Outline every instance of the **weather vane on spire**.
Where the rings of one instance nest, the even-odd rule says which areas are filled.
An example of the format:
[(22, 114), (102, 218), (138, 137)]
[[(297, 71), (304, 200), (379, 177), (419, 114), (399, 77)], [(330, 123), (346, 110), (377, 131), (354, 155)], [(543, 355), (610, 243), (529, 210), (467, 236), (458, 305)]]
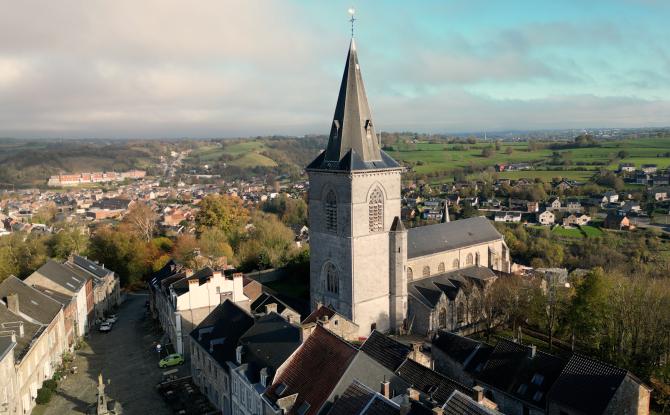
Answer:
[(355, 15), (355, 9), (352, 7), (348, 9), (348, 14), (350, 15), (350, 19), (349, 20), (351, 24), (351, 36), (353, 39), (354, 35), (354, 24), (356, 20)]

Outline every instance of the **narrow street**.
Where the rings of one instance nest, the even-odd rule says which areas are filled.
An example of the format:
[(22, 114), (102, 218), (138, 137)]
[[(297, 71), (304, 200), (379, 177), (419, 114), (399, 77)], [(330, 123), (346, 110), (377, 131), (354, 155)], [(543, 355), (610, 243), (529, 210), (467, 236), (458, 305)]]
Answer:
[[(88, 345), (77, 351), (73, 365), (78, 367), (78, 374), (68, 374), (67, 379), (61, 381), (57, 391), (43, 413), (51, 415), (70, 414), (85, 414), (89, 405), (95, 402), (98, 374), (102, 373), (105, 383), (110, 382), (106, 387), (108, 397), (121, 403), (125, 414), (143, 414), (150, 413), (154, 415), (170, 414), (171, 412), (155, 389), (155, 385), (161, 380), (163, 370), (158, 368), (158, 355), (155, 349), (155, 342), (159, 340), (161, 332), (145, 312), (146, 293), (126, 294), (126, 299), (118, 311), (118, 320), (110, 333), (105, 334), (97, 332), (97, 327), (93, 328), (87, 341)], [(186, 374), (188, 365), (178, 367), (181, 373)]]

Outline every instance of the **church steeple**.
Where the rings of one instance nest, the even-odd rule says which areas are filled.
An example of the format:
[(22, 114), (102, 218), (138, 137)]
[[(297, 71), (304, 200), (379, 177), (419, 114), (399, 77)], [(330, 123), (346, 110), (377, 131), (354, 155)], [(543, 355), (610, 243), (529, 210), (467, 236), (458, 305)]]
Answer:
[(341, 161), (352, 148), (364, 162), (377, 161), (381, 160), (380, 148), (365, 90), (358, 59), (355, 40), (352, 38), (348, 53), (332, 124), (326, 155), (326, 161)]
[(306, 169), (349, 170), (355, 170), (393, 168), (401, 167), (392, 158), (382, 151), (376, 132), (361, 73), (355, 40), (352, 38), (348, 52), (330, 132), (326, 150), (309, 165)]

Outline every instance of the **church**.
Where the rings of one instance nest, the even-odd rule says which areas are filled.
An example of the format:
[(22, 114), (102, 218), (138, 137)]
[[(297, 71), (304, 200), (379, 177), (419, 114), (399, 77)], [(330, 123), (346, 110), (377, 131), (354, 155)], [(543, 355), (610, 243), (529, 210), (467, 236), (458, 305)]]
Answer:
[(401, 222), (401, 180), (404, 168), (382, 150), (364, 87), (355, 41), (351, 39), (326, 149), (306, 167), (309, 178), (310, 264), (310, 293), (312, 310), (322, 304), (329, 305), (358, 325), (359, 336), (366, 337), (373, 328), (383, 332), (428, 334), (438, 329), (456, 330), (477, 322), (476, 299), (496, 277), (496, 272), (508, 273), (510, 269), (509, 252), (503, 238), (486, 218), (479, 217), (408, 229)]

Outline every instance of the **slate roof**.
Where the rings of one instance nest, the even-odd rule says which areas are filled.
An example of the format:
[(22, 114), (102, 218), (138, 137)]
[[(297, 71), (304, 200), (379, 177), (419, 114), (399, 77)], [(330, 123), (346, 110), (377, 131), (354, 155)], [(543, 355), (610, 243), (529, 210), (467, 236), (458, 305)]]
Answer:
[(351, 149), (344, 156), (340, 161), (332, 161), (326, 160), (326, 150), (318, 155), (306, 168), (306, 170), (319, 170), (350, 171), (365, 170), (394, 169), (401, 168), (401, 165), (385, 152), (380, 149), (381, 160), (364, 162), (355, 150)]
[(414, 258), (439, 252), (451, 250), (502, 239), (501, 235), (486, 217), (475, 217), (454, 221), (412, 228), (408, 229), (407, 241), (407, 258)]
[(181, 270), (181, 266), (176, 263), (173, 259), (170, 259), (161, 269), (153, 273), (150, 281), (152, 286), (156, 287), (160, 286), (161, 281), (173, 275)]
[(500, 415), (500, 412), (487, 408), (479, 404), (468, 396), (457, 390), (451, 395), (443, 407), (444, 415)]
[(73, 258), (73, 263), (79, 267), (95, 275), (96, 277), (103, 278), (114, 272), (110, 270), (105, 268), (104, 269), (104, 265), (100, 265), (82, 256), (74, 255)]
[(466, 337), (457, 335), (445, 330), (439, 330), (432, 340), (432, 347), (438, 349), (455, 361), (464, 366), (469, 362), (480, 349), (482, 347), (483, 343)]
[(57, 284), (67, 291), (73, 294), (73, 295), (80, 291), (82, 288), (91, 277), (85, 278), (81, 275), (76, 273), (69, 267), (63, 264), (61, 264), (49, 258), (45, 264), (25, 279), (25, 283), (29, 285), (42, 286), (41, 279), (47, 279)]
[(331, 408), (327, 415), (398, 415), (400, 407), (395, 403), (357, 381), (353, 381)]
[(548, 400), (581, 412), (589, 414), (602, 414), (605, 410), (619, 387), (628, 373), (627, 370), (574, 353), (549, 392)]
[(322, 305), (315, 310), (308, 316), (303, 320), (302, 324), (306, 324), (315, 323), (322, 320), (325, 317), (331, 318), (335, 315), (336, 311), (329, 305)]
[(440, 374), (410, 359), (406, 359), (404, 363), (397, 369), (396, 374), (411, 386), (428, 396), (439, 405), (443, 404), (451, 395), (456, 389), (468, 395), (472, 395), (473, 391), (472, 389), (454, 380)]
[[(314, 331), (285, 364), (281, 367), (272, 384), (266, 392), (266, 396), (273, 402), (282, 397), (298, 394), (293, 409), (286, 415), (297, 414), (297, 409), (306, 402), (310, 406), (303, 415), (311, 415), (316, 414), (325, 402), (358, 351), (352, 346), (317, 324)], [(284, 390), (280, 395), (278, 391), (279, 385), (285, 386)]]
[(277, 304), (277, 312), (281, 314), (284, 310), (289, 309), (297, 313), (298, 312), (291, 308), (285, 303), (272, 294), (271, 293), (263, 292), (256, 300), (251, 303), (250, 308), (252, 312), (257, 313), (265, 313), (265, 306), (269, 304)]
[(330, 132), (326, 150), (307, 166), (307, 170), (327, 170), (348, 171), (377, 169), (400, 168), (399, 164), (384, 152), (380, 148), (367, 98), (358, 60), (355, 42), (352, 38), (348, 52)]
[(225, 361), (234, 361), (239, 338), (254, 324), (253, 318), (233, 302), (226, 300), (215, 308), (189, 335), (223, 367), (227, 367)]
[(24, 335), (19, 337), (19, 327), (6, 327), (5, 330), (13, 330), (16, 334), (16, 346), (14, 352), (14, 358), (18, 363), (28, 351), (33, 339), (39, 336), (48, 326), (34, 323), (20, 316), (13, 313), (7, 308), (6, 303), (4, 300), (0, 304), (0, 323), (12, 323), (23, 322)]
[(264, 368), (268, 368), (271, 375), (301, 344), (301, 335), (300, 328), (287, 322), (284, 318), (275, 313), (271, 313), (258, 319), (239, 339), (239, 343), (244, 346), (243, 362), (247, 364), (247, 378), (256, 383), (259, 376), (259, 371)]
[[(11, 352), (16, 347), (16, 343), (12, 341), (12, 340), (11, 336), (0, 336), (0, 361), (2, 361), (7, 354)], [(12, 357), (12, 361), (13, 363), (13, 359)]]
[(532, 356), (531, 347), (517, 343), (507, 339), (500, 339), (494, 348), (478, 378), (478, 380), (529, 404), (541, 408), (546, 408), (546, 395), (565, 366), (565, 361), (557, 357), (538, 351)]
[(16, 276), (10, 276), (0, 283), (0, 298), (6, 303), (6, 297), (10, 294), (18, 294), (19, 306), (19, 311), (30, 319), (40, 324), (48, 325), (55, 319), (62, 308), (60, 303), (15, 277)]
[(361, 346), (361, 350), (389, 370), (394, 371), (403, 363), (410, 351), (409, 347), (383, 334), (376, 330), (374, 330)]
[(462, 290), (466, 282), (478, 284), (483, 286), (486, 281), (496, 277), (495, 273), (491, 269), (484, 267), (470, 266), (472, 267), (464, 268), (411, 281), (408, 285), (408, 293), (423, 303), (430, 308), (434, 308), (438, 303), (440, 298), (443, 293), (451, 300), (455, 299), (459, 291)]

